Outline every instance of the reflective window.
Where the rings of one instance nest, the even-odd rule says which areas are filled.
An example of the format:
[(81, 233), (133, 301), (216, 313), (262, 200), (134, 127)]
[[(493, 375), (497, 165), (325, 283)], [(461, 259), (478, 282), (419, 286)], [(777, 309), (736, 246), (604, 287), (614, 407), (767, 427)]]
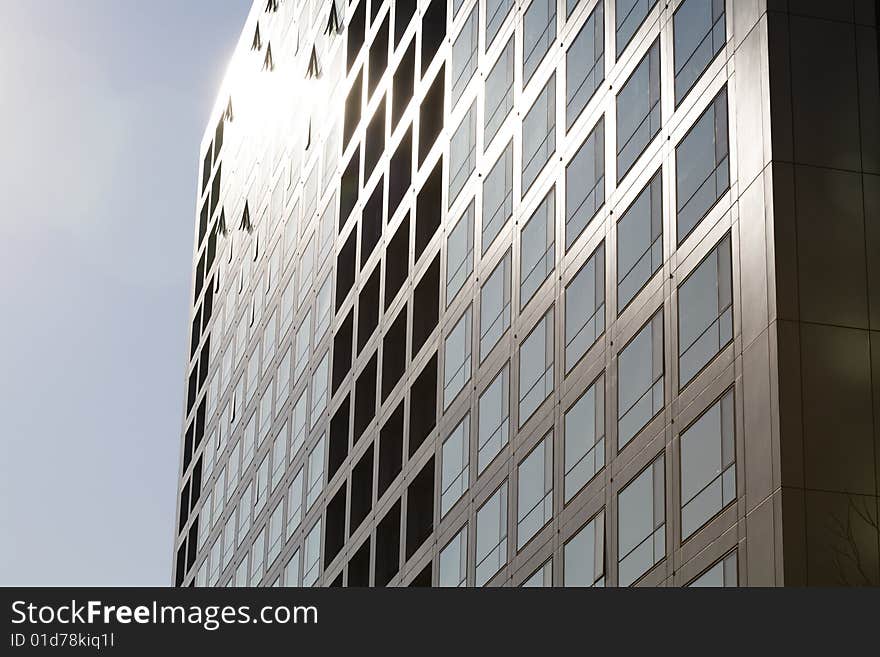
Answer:
[(737, 552), (734, 550), (716, 563), (706, 571), (688, 584), (688, 587), (734, 587), (738, 586)]
[(511, 321), (511, 278), (510, 274), (511, 262), (511, 256), (509, 251), (486, 279), (480, 291), (480, 361), (482, 362), (508, 329)]
[(541, 440), (538, 444), (518, 466), (517, 485), (517, 549), (519, 550), (549, 522), (553, 514), (553, 454), (552, 443), (552, 432)]
[(605, 328), (605, 284), (604, 242), (599, 246), (575, 275), (565, 289), (565, 354), (566, 372), (570, 372), (603, 333)]
[(564, 414), (564, 500), (566, 504), (605, 466), (605, 407), (604, 374), (598, 377), (575, 403)]
[(465, 525), (445, 547), (440, 551), (439, 559), (438, 587), (466, 587), (467, 575), (467, 525)]
[(461, 421), (443, 443), (441, 465), (441, 517), (445, 515), (461, 497), (468, 488), (468, 477), (470, 442), (469, 438), (470, 428), (470, 415), (468, 412)]
[(616, 53), (619, 58), (658, 0), (615, 0), (616, 30)]
[(664, 357), (663, 334), (663, 313), (661, 308), (639, 331), (635, 336), (618, 354), (618, 452), (664, 407)]
[[(526, 193), (551, 157), (555, 151), (556, 143), (555, 135), (556, 131), (555, 88), (555, 73), (548, 81), (523, 120), (522, 127), (522, 196)], [(538, 2), (544, 0), (534, 0)]]
[(285, 587), (298, 587), (300, 584), (300, 551), (298, 548), (290, 558), (284, 569), (283, 582)]
[(507, 511), (508, 495), (506, 480), (483, 505), (476, 513), (476, 569), (475, 586), (484, 586), (507, 562)]
[(507, 363), (480, 395), (478, 406), (478, 474), (483, 472), (486, 468), (508, 442), (509, 436), (509, 374), (508, 365)]
[(310, 326), (311, 314), (307, 313), (303, 321), (296, 334), (295, 341), (295, 351), (293, 380), (295, 385), (308, 366), (309, 360), (309, 354)]
[(305, 540), (304, 549), (304, 561), (302, 586), (309, 587), (315, 584), (320, 574), (321, 527), (321, 518), (319, 517), (317, 521), (308, 534)]
[(451, 107), (454, 108), (471, 79), (477, 67), (478, 29), (478, 15), (479, 3), (475, 3), (452, 47), (451, 59), (452, 63), (451, 74), (452, 83), (451, 90)]
[(485, 41), (487, 50), (491, 46), (507, 16), (514, 5), (514, 0), (486, 0), (486, 32)]
[(618, 495), (618, 585), (629, 586), (665, 557), (665, 486), (664, 457), (662, 453), (657, 459), (622, 489)]
[(556, 37), (556, 0), (533, 0), (525, 12), (523, 20), (523, 74), (524, 86), (528, 83), (537, 68), (549, 50)]
[(303, 468), (301, 467), (291, 482), (288, 489), (287, 496), (287, 523), (286, 538), (290, 538), (294, 532), (299, 526), (302, 519), (303, 509), (304, 475)]
[(566, 130), (570, 129), (583, 110), (590, 101), (604, 79), (604, 2), (598, 2), (596, 6), (572, 42), (566, 54)]
[(464, 285), (473, 270), (475, 203), (473, 199), (462, 216), (449, 234), (447, 241), (446, 294), (447, 307)]
[(314, 237), (311, 237), (306, 244), (300, 259), (299, 289), (297, 303), (297, 307), (301, 306), (311, 290), (313, 279), (315, 255), (315, 242)]
[(271, 429), (272, 423), (272, 408), (273, 392), (270, 384), (266, 389), (261, 397), (259, 409), (260, 417), (260, 444), (267, 437)]
[(603, 587), (605, 571), (604, 528), (604, 511), (593, 518), (565, 543), (563, 551), (563, 585), (567, 587)]
[(729, 232), (690, 274), (678, 289), (679, 369), (680, 388), (686, 386), (714, 357), (718, 352), (732, 340), (732, 275), (730, 235)]
[(662, 221), (662, 170), (658, 170), (651, 180), (639, 194), (617, 222), (617, 280), (618, 314), (622, 312), (661, 267), (663, 262)]
[(520, 586), (526, 588), (540, 588), (544, 587), (548, 588), (553, 586), (552, 579), (552, 557), (523, 582)]
[(620, 182), (661, 129), (660, 45), (659, 36), (624, 84), (616, 98), (617, 144), (617, 180)]
[(512, 35), (496, 62), (486, 78), (485, 86), (484, 129), (484, 150), (488, 147), (512, 108), (513, 104), (514, 60), (514, 40)]
[(262, 579), (264, 572), (266, 544), (266, 533), (265, 528), (261, 528), (257, 533), (251, 548), (251, 569), (249, 586), (253, 587), (257, 586)]
[(471, 377), (472, 325), (472, 314), (470, 305), (450, 331), (445, 340), (444, 347), (444, 409), (448, 408), (457, 395), (465, 386)]
[(566, 251), (590, 222), (605, 202), (604, 168), (604, 116), (597, 123), (566, 168)]
[(309, 454), (308, 461), (308, 471), (306, 509), (310, 509), (322, 492), (324, 481), (324, 465), (325, 461), (324, 448), (324, 436), (322, 435), (318, 442)]
[(326, 330), (329, 328), (332, 315), (331, 310), (332, 289), (331, 284), (332, 274), (328, 274), (318, 292), (316, 299), (316, 307), (315, 339), (317, 343), (323, 336)]
[(474, 170), (476, 159), (476, 127), (477, 123), (476, 108), (476, 100), (474, 100), (451, 139), (450, 146), (449, 175), (449, 206), (453, 204)]
[(293, 408), (291, 413), (292, 419), (292, 457), (296, 455), (304, 444), (306, 437), (308, 423), (307, 390), (303, 389)]
[(551, 189), (522, 229), (520, 244), (520, 309), (524, 307), (555, 268), (555, 187)]
[(275, 402), (276, 408), (280, 410), (281, 406), (285, 403), (289, 394), (292, 357), (293, 353), (292, 348), (288, 348), (280, 360), (276, 373)]
[(713, 100), (688, 133), (676, 147), (676, 167), (677, 223), (678, 245), (683, 241), (729, 188), (727, 92), (725, 87)]
[(734, 443), (734, 394), (732, 389), (726, 393), (681, 434), (681, 500), (682, 540), (686, 539), (736, 498), (735, 448)]
[(319, 362), (312, 378), (312, 386), (311, 390), (312, 398), (312, 412), (311, 421), (313, 426), (320, 417), (326, 406), (329, 376), (329, 351), (327, 351)]
[(271, 487), (273, 491), (280, 481), (284, 474), (286, 466), (286, 456), (287, 440), (286, 425), (276, 437), (272, 449), (272, 464)]
[(723, 47), (726, 41), (725, 6), (724, 0), (685, 0), (676, 9), (673, 18), (673, 35), (676, 107), (680, 104), (687, 94)]
[(282, 538), (284, 531), (283, 504), (283, 500), (278, 502), (270, 517), (268, 528), (267, 564), (270, 568), (278, 556), (283, 544)]
[(522, 343), (519, 352), (519, 427), (523, 425), (554, 390), (554, 312), (552, 307), (539, 321)]
[(482, 252), (484, 255), (489, 247), (512, 216), (513, 163), (512, 140), (486, 176), (483, 185), (482, 236), (481, 234)]

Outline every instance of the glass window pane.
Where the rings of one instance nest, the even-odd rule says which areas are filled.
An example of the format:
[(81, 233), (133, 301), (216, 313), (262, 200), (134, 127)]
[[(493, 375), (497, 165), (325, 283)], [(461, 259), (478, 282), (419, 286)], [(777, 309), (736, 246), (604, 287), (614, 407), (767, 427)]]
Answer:
[(600, 512), (597, 516), (592, 519), (565, 543), (563, 553), (564, 564), (563, 568), (564, 580), (563, 585), (567, 587), (585, 587), (604, 586), (604, 512)]
[(554, 389), (554, 313), (552, 308), (541, 319), (526, 338), (522, 342), (519, 352), (519, 424), (521, 428)]
[(507, 482), (505, 482), (484, 504), (477, 512), (476, 519), (476, 575), (475, 582), (476, 586), (483, 586), (507, 563), (507, 503), (508, 499)]
[(476, 99), (471, 105), (452, 137), (450, 145), (449, 176), (449, 206), (453, 204), (474, 170), (476, 159)]
[(548, 51), (556, 36), (556, 0), (533, 0), (525, 12), (523, 20), (523, 71), (524, 87), (530, 79)]
[(484, 255), (492, 243), (507, 223), (512, 215), (513, 154), (511, 141), (485, 178), (483, 186), (483, 203), (482, 226), (482, 252)]
[(736, 498), (736, 489), (734, 434), (734, 390), (729, 390), (681, 434), (681, 498), (682, 540), (686, 539)]
[(506, 364), (481, 394), (478, 403), (478, 474), (483, 472), (495, 457), (508, 442), (509, 432), (509, 374), (508, 365)]
[(526, 588), (539, 588), (544, 587), (549, 588), (553, 586), (552, 574), (553, 570), (552, 565), (552, 558), (546, 562), (519, 586)]
[(732, 282), (730, 237), (729, 232), (690, 274), (678, 289), (679, 365), (679, 379), (681, 388), (688, 384), (732, 339)]
[(616, 98), (617, 140), (617, 179), (619, 183), (661, 129), (660, 45), (658, 37), (621, 89)]
[(616, 53), (619, 58), (658, 0), (615, 0), (616, 30)]
[(461, 31), (453, 44), (451, 58), (452, 62), (451, 77), (452, 81), (451, 94), (451, 105), (453, 110), (477, 68), (478, 28), (478, 13), (479, 3), (476, 3), (463, 25)]
[(517, 483), (518, 487), (517, 502), (517, 549), (519, 550), (549, 522), (553, 514), (553, 467), (552, 432), (540, 442), (518, 466)]
[(510, 279), (511, 255), (509, 250), (502, 260), (488, 277), (481, 289), (480, 296), (480, 361), (482, 362), (508, 329), (511, 321), (511, 300)]
[(605, 197), (604, 174), (604, 116), (597, 123), (566, 168), (566, 251), (590, 222), (604, 203)]
[(688, 587), (734, 587), (738, 586), (737, 560), (737, 552), (734, 550), (716, 563), (701, 575), (688, 584)]
[(604, 2), (599, 2), (594, 9), (572, 42), (566, 54), (566, 130), (570, 129), (604, 80)]
[(540, 173), (555, 151), (556, 141), (555, 137), (556, 129), (555, 120), (556, 116), (555, 103), (555, 74), (553, 74), (546, 84), (524, 119), (522, 125), (522, 196), (526, 193)]
[(618, 585), (629, 586), (665, 557), (665, 482), (664, 457), (662, 453), (657, 459), (621, 490), (618, 497)]
[(514, 56), (514, 40), (512, 35), (486, 79), (485, 86), (484, 128), (484, 150), (488, 148), (513, 106)]
[(520, 245), (520, 309), (524, 307), (555, 268), (555, 189), (551, 189), (522, 229)]
[(439, 560), (438, 587), (461, 587), (466, 586), (467, 570), (467, 525), (465, 525), (447, 545), (440, 551)]
[(663, 312), (661, 308), (640, 330), (618, 355), (618, 452), (664, 407)]
[(605, 408), (604, 373), (591, 384), (583, 394), (566, 412), (564, 418), (564, 500), (567, 504), (604, 466), (605, 462)]
[(491, 46), (501, 27), (514, 5), (514, 0), (486, 0), (486, 32), (485, 41), (487, 50)]
[(304, 587), (309, 587), (315, 584), (320, 574), (321, 529), (321, 518), (319, 518), (307, 536), (304, 545), (304, 570), (302, 583)]
[(461, 421), (443, 443), (441, 463), (441, 517), (445, 515), (460, 498), (468, 488), (468, 474), (470, 445), (469, 441), (470, 423), (470, 413), (467, 413)]
[(570, 372), (603, 333), (605, 328), (605, 284), (604, 241), (594, 252), (572, 279), (565, 290), (565, 354), (566, 372)]
[(663, 262), (662, 221), (662, 168), (653, 177), (617, 222), (617, 269), (618, 315), (620, 315), (638, 293), (661, 267)]
[(726, 38), (725, 4), (723, 0), (686, 0), (678, 6), (673, 17), (673, 36), (675, 85), (675, 100), (677, 107), (725, 44)]
[(450, 232), (447, 241), (446, 302), (448, 306), (466, 282), (473, 270), (475, 203), (472, 199), (464, 214)]
[(678, 245), (682, 242), (708, 213), (729, 187), (727, 96), (726, 86), (715, 98), (676, 147), (676, 192)]
[(446, 337), (444, 347), (444, 409), (448, 407), (471, 378), (472, 315), (470, 305)]

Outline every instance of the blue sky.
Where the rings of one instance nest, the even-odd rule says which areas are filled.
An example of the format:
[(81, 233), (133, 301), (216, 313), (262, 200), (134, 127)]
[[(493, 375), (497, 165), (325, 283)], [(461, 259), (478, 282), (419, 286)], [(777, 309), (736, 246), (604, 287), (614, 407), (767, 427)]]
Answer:
[(168, 585), (171, 580), (172, 541), (188, 325), (191, 252), (199, 142), (218, 87), (250, 6), (250, 0), (49, 0), (45, 2), (3, 2), (0, 31), (0, 401), (0, 585)]

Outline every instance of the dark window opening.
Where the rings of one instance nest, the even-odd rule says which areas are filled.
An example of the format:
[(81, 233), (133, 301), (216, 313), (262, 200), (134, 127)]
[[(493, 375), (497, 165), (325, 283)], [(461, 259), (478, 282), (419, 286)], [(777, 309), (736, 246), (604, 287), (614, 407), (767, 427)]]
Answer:
[(329, 35), (341, 33), (342, 28), (336, 7), (336, 0), (332, 0), (327, 23), (324, 33)]
[(353, 444), (356, 444), (375, 417), (376, 410), (377, 374), (377, 353), (374, 353), (358, 377), (355, 386), (354, 431)]
[(343, 572), (340, 572), (328, 586), (330, 588), (343, 588)]
[(399, 499), (379, 523), (376, 532), (375, 586), (379, 587), (387, 585), (399, 571), (400, 563), (400, 534), (401, 504)]
[(444, 112), (445, 73), (442, 65), (437, 75), (421, 103), (420, 108), (419, 143), (419, 166), (421, 166), (443, 128)]
[(190, 484), (188, 481), (182, 489), (180, 497), (179, 512), (179, 521), (178, 532), (182, 531), (186, 524), (189, 515), (190, 489)]
[(262, 49), (262, 44), (260, 32), (259, 23), (257, 22), (255, 31), (251, 47), (252, 50), (256, 50), (258, 51)]
[[(348, 562), (348, 579), (347, 583), (348, 587), (368, 587), (370, 574), (370, 541), (368, 537)], [(356, 495), (353, 491), (353, 501)]]
[(354, 283), (356, 271), (356, 230), (352, 229), (346, 241), (342, 247), (337, 257), (336, 305), (337, 312), (346, 299)]
[(397, 46), (407, 29), (415, 13), (417, 0), (394, 0), (395, 24), (395, 32), (394, 45)]
[(217, 169), (212, 182), (210, 211), (210, 215), (213, 216), (217, 207), (220, 195), (221, 178), (222, 170), (222, 164), (218, 164)]
[(390, 221), (410, 188), (412, 180), (412, 127), (410, 127), (403, 136), (390, 160), (389, 173), (389, 192), (388, 215)]
[(176, 566), (175, 586), (180, 587), (182, 584), (185, 576), (186, 556), (186, 541), (184, 541), (178, 549), (177, 555)]
[(421, 70), (423, 75), (436, 55), (446, 36), (447, 10), (446, 0), (433, 0), (425, 11), (422, 20)]
[(380, 269), (378, 265), (363, 286), (359, 295), (358, 308), (357, 353), (360, 353), (374, 332), (378, 325), (380, 310), (379, 296), (380, 292)]
[(429, 561), (419, 574), (410, 582), (409, 587), (432, 587), (432, 565)]
[(334, 336), (333, 353), (332, 376), (332, 394), (335, 394), (351, 369), (352, 357), (353, 323), (353, 310), (349, 310), (348, 314), (345, 319), (339, 326), (336, 331)]
[(195, 562), (198, 551), (198, 516), (189, 528), (187, 543), (188, 547), (187, 563), (186, 567), (187, 573), (191, 569)]
[(353, 64), (357, 57), (365, 39), (366, 17), (366, 0), (362, 0), (354, 12), (347, 26), (347, 66), (346, 71), (350, 71)]
[(421, 372), (410, 390), (409, 446), (409, 455), (411, 458), (436, 425), (437, 369), (437, 354), (435, 353)]
[(201, 325), (201, 308), (199, 308), (192, 322), (191, 335), (191, 350), (190, 359), (196, 354), (200, 343), (201, 331), (200, 333)]
[[(404, 54), (394, 74), (393, 81), (392, 112), (392, 133), (397, 126), (405, 110), (412, 100), (415, 84), (415, 39), (413, 39)], [(207, 170), (210, 174), (210, 163)]]
[(209, 199), (206, 199), (202, 206), (199, 221), (199, 233), (198, 242), (200, 246), (207, 230), (209, 219)]
[(309, 59), (306, 75), (306, 79), (316, 78), (320, 78), (321, 74), (321, 69), (319, 63), (315, 45), (313, 45)]
[(340, 209), (338, 230), (341, 233), (345, 224), (358, 201), (360, 184), (359, 171), (360, 149), (359, 145), (354, 151), (348, 164), (342, 174), (340, 185)]
[(381, 237), (383, 225), (384, 180), (380, 178), (372, 194), (364, 206), (362, 213), (361, 232), (361, 245), (360, 266), (363, 267), (373, 252)]
[(202, 474), (202, 457), (199, 457), (193, 469), (191, 480), (191, 489), (190, 510), (194, 510), (196, 504), (200, 498)]
[(405, 305), (384, 336), (383, 343), (382, 385), (381, 387), (383, 403), (403, 376), (406, 364), (407, 308)]
[(363, 99), (363, 68), (354, 80), (346, 98), (343, 125), (343, 151), (346, 149), (361, 119)]
[(348, 454), (348, 443), (350, 400), (348, 394), (331, 420), (329, 431), (328, 460), (328, 470), (327, 481), (331, 480), (334, 474), (338, 471)]
[[(371, 97), (377, 86), (387, 67), (388, 61), (389, 14), (388, 13), (371, 45), (369, 55), (369, 70), (368, 97)], [(378, 0), (374, 0), (374, 5), (382, 4)]]
[(385, 308), (387, 309), (401, 288), (407, 278), (409, 270), (409, 256), (410, 228), (409, 215), (407, 214), (386, 247), (385, 271)]
[(364, 152), (364, 182), (369, 180), (385, 148), (385, 103), (380, 103), (366, 130)]
[(380, 431), (378, 472), (377, 479), (377, 500), (380, 499), (400, 473), (402, 469), (404, 428), (404, 405), (402, 400), (390, 417), (382, 427)]
[(213, 161), (212, 156), (212, 152), (213, 144), (209, 145), (205, 154), (203, 162), (202, 185), (202, 192), (204, 192), (210, 179), (210, 173), (211, 175)]
[(420, 280), (414, 291), (413, 302), (412, 357), (415, 356), (426, 342), (438, 323), (440, 299), (439, 293), (440, 287), (440, 257), (439, 252), (434, 260)]
[(325, 568), (329, 565), (344, 546), (346, 535), (345, 531), (346, 519), (346, 488), (344, 484), (328, 504), (326, 512), (324, 550), (324, 564)]
[(274, 62), (271, 49), (271, 42), (267, 46), (266, 52), (263, 63), (263, 71), (267, 71), (270, 72), (274, 71)]
[(367, 516), (372, 508), (373, 468), (374, 457), (372, 444), (355, 466), (352, 473), (351, 491), (350, 526), (349, 535), (353, 534)]
[(431, 458), (408, 487), (407, 496), (406, 541), (406, 558), (409, 559), (428, 538), (433, 531), (434, 509), (434, 457)]
[[(218, 156), (223, 145), (225, 113), (223, 114), (219, 120), (215, 129), (214, 148), (214, 155), (215, 161)], [(231, 107), (231, 98), (228, 105)]]
[(442, 157), (437, 163), (420, 190), (417, 199), (415, 243), (414, 258), (416, 263), (439, 228), (442, 218)]
[(199, 378), (199, 390), (203, 386), (208, 374), (210, 353), (210, 336), (208, 336), (205, 341), (200, 353)]

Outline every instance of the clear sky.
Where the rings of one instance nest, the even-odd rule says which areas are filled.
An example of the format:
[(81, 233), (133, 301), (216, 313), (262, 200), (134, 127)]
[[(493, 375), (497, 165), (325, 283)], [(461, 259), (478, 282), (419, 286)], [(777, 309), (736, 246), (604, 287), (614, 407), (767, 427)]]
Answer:
[(172, 546), (190, 295), (190, 270), (199, 143), (219, 84), (251, 4), (250, 0), (0, 0), (0, 585), (170, 585)]

